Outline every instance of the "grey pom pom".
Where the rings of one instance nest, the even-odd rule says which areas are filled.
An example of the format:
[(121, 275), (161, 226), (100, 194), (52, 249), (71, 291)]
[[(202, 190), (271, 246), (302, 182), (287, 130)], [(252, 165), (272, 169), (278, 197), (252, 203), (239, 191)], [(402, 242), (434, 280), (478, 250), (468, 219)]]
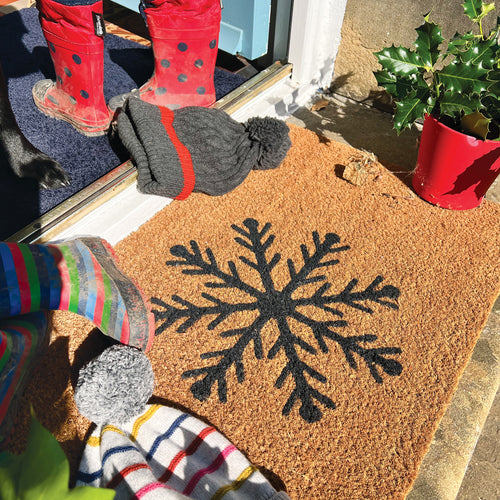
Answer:
[(245, 122), (245, 126), (251, 140), (259, 143), (259, 153), (256, 166), (254, 166), (254, 170), (260, 170), (273, 169), (279, 166), (286, 156), (291, 146), (291, 142), (289, 136), (289, 129), (285, 122), (277, 119), (268, 117), (264, 118), (254, 117)]
[(149, 360), (141, 350), (121, 344), (117, 344), (107, 349), (99, 356), (90, 362), (80, 371), (74, 398), (79, 411), (85, 417), (97, 424), (114, 423), (124, 423), (143, 412), (154, 390), (154, 374)]

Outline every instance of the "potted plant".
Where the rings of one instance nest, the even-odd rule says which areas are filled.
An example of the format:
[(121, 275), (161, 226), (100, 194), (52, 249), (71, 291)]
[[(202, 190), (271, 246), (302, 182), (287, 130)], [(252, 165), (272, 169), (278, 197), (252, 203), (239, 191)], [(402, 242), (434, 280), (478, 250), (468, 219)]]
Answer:
[(374, 53), (383, 69), (374, 73), (378, 83), (392, 96), (395, 102), (394, 127), (399, 133), (417, 120), (424, 119), (416, 168), (413, 177), (413, 187), (422, 198), (438, 206), (454, 209), (469, 209), (479, 205), (488, 189), (500, 172), (500, 59), (499, 38), (500, 18), (497, 17), (496, 27), (487, 33), (483, 29), (483, 18), (496, 9), (494, 4), (486, 4), (481, 0), (467, 0), (462, 4), (466, 16), (472, 21), (473, 29), (463, 34), (456, 33), (449, 41), (443, 38), (440, 26), (430, 21), (430, 14), (424, 15), (424, 23), (416, 29), (417, 38), (412, 49), (392, 46)]

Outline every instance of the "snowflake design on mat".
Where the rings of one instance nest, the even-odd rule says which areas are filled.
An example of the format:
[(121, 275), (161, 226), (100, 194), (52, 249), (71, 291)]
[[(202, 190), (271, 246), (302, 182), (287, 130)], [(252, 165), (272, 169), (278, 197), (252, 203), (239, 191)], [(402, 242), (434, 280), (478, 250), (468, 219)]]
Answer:
[[(198, 305), (176, 295), (172, 296), (173, 305), (156, 298), (151, 301), (161, 308), (154, 311), (156, 320), (160, 323), (156, 335), (160, 334), (175, 323), (181, 321), (176, 330), (179, 334), (185, 332), (203, 317), (214, 316), (207, 329), (213, 330), (231, 315), (246, 311), (257, 312), (252, 324), (222, 331), (221, 337), (235, 339), (231, 348), (201, 354), (201, 360), (216, 359), (216, 363), (183, 372), (182, 378), (197, 378), (190, 388), (195, 398), (204, 401), (210, 396), (216, 384), (220, 402), (227, 402), (227, 373), (234, 366), (239, 384), (246, 380), (242, 354), (252, 344), (255, 358), (262, 359), (264, 355), (262, 338), (264, 326), (271, 320), (275, 320), (278, 331), (274, 342), (266, 354), (269, 359), (274, 359), (280, 350), (284, 351), (287, 361), (275, 383), (275, 387), (281, 389), (288, 377), (292, 377), (294, 387), (282, 411), (285, 416), (290, 413), (296, 402), (300, 402), (299, 414), (306, 422), (315, 422), (321, 419), (322, 413), (318, 403), (329, 409), (335, 409), (335, 403), (311, 384), (312, 379), (323, 385), (327, 378), (301, 359), (302, 350), (316, 356), (318, 347), (323, 353), (329, 353), (329, 343), (334, 342), (340, 346), (350, 368), (357, 369), (358, 360), (364, 362), (376, 383), (383, 383), (382, 372), (393, 377), (401, 374), (402, 364), (388, 356), (402, 353), (399, 347), (371, 347), (377, 340), (377, 336), (370, 334), (349, 336), (339, 333), (348, 323), (339, 307), (344, 306), (369, 314), (373, 314), (372, 303), (396, 310), (399, 289), (391, 285), (380, 286), (384, 278), (378, 276), (363, 290), (356, 290), (359, 281), (353, 278), (340, 293), (329, 293), (332, 286), (325, 276), (314, 271), (339, 264), (339, 260), (331, 257), (351, 249), (348, 245), (341, 246), (339, 236), (329, 232), (322, 240), (316, 231), (312, 233), (312, 252), (305, 243), (300, 246), (303, 261), (299, 269), (291, 259), (287, 260), (289, 279), (281, 290), (277, 289), (271, 273), (281, 259), (281, 254), (267, 255), (276, 237), (268, 232), (272, 224), (266, 223), (259, 231), (259, 222), (254, 219), (245, 219), (243, 226), (231, 225), (236, 234), (235, 241), (255, 258), (239, 255), (239, 260), (258, 274), (262, 290), (242, 280), (235, 262), (227, 262), (228, 272), (224, 271), (218, 263), (211, 248), (207, 248), (204, 256), (195, 240), (190, 242), (190, 247), (176, 245), (171, 248), (171, 254), (178, 260), (166, 261), (168, 266), (186, 266), (181, 273), (188, 275), (203, 275), (211, 279), (203, 284), (208, 289), (238, 289), (248, 296), (248, 301), (230, 303), (206, 291), (200, 294), (205, 300), (204, 305)], [(289, 319), (293, 319), (309, 328), (317, 345), (313, 345), (292, 331)], [(319, 321), (306, 314), (309, 307), (327, 312), (327, 319)], [(316, 284), (308, 294), (301, 290), (302, 296), (297, 291), (306, 285)]]

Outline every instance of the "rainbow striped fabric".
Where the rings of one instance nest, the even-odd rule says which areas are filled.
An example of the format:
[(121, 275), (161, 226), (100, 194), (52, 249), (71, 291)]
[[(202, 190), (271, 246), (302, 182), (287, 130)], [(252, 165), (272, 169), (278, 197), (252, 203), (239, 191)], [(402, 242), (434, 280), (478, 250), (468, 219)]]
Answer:
[(104, 333), (124, 344), (148, 350), (154, 337), (154, 317), (136, 285), (118, 269), (111, 247), (104, 240), (97, 238), (80, 238), (49, 246), (57, 262), (62, 285), (59, 309), (71, 311), (83, 316), (90, 320)]
[(119, 427), (112, 425), (98, 426), (88, 439), (79, 470), (77, 484), (111, 488), (116, 490), (115, 499), (156, 499), (251, 500), (285, 499), (289, 497), (282, 492), (278, 493), (258, 470), (241, 452), (213, 427), (190, 415), (173, 408), (159, 405), (149, 405), (141, 416)]
[(36, 311), (58, 309), (60, 301), (61, 289), (61, 280), (55, 259), (48, 246), (22, 244), (3, 242), (0, 245), (0, 318), (5, 318)]
[(150, 347), (154, 337), (154, 317), (136, 285), (118, 268), (110, 246), (103, 239), (90, 237), (70, 240), (55, 244), (43, 245), (34, 245), (11, 243), (0, 243), (0, 318), (11, 317), (17, 315), (40, 310), (67, 310), (83, 316), (92, 322), (104, 333), (125, 344), (146, 350)]
[(0, 320), (0, 443), (7, 437), (13, 425), (23, 390), (35, 365), (34, 361), (42, 354), (48, 344), (47, 325), (45, 312), (37, 312), (20, 316)]

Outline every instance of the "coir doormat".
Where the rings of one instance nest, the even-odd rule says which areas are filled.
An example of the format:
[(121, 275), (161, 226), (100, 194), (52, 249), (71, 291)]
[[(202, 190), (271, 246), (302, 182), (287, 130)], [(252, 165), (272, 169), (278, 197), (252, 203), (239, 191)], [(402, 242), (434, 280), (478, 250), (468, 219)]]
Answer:
[[(158, 332), (149, 354), (156, 377), (155, 402), (180, 407), (215, 426), (276, 484), (283, 485), (293, 499), (359, 499), (404, 498), (416, 477), (417, 471), (483, 327), (500, 287), (500, 207), (488, 201), (476, 209), (462, 212), (439, 209), (417, 198), (408, 186), (378, 163), (372, 164), (368, 181), (362, 185), (351, 184), (338, 175), (360, 152), (293, 126), (290, 133), (293, 145), (285, 162), (276, 170), (252, 172), (241, 186), (220, 198), (195, 193), (185, 201), (175, 201), (115, 248), (122, 267), (152, 298)], [(75, 467), (90, 423), (78, 414), (72, 400), (72, 389), (79, 366), (102, 349), (102, 335), (71, 313), (55, 313), (51, 350), (44, 358), (26, 395), (44, 424), (57, 435)]]

